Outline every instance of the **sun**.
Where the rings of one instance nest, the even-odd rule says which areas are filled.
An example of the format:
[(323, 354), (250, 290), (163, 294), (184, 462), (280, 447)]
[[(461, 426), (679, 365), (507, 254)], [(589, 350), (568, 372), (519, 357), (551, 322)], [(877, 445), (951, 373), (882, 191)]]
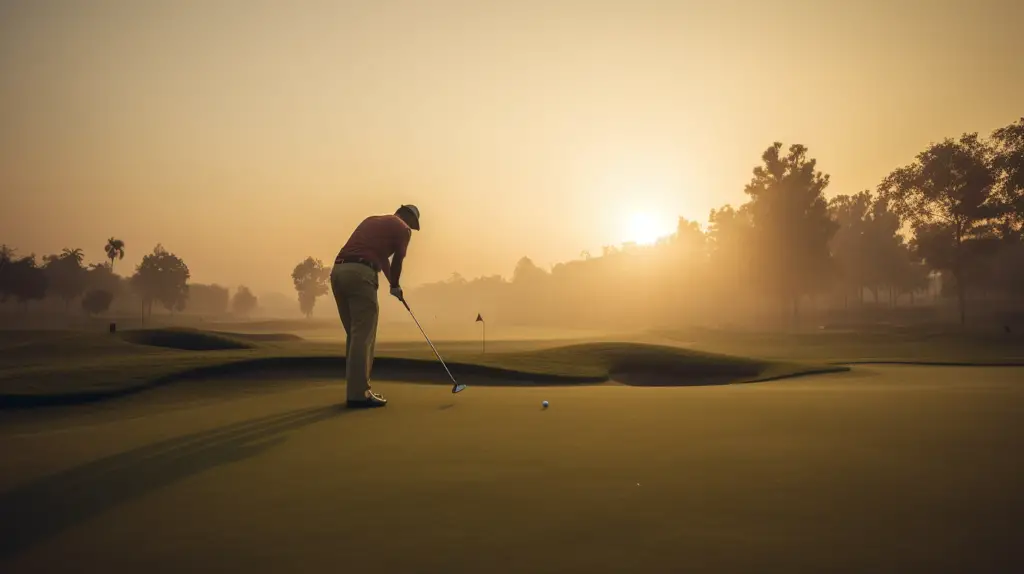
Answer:
[(670, 235), (673, 231), (670, 224), (655, 216), (648, 212), (633, 212), (625, 222), (624, 237), (624, 242), (633, 242), (639, 245), (650, 245), (655, 243), (662, 237)]

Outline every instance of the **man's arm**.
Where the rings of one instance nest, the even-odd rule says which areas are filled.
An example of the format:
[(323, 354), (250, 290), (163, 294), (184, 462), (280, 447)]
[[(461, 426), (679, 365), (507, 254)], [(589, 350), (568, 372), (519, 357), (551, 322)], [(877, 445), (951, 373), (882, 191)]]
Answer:
[(411, 230), (407, 230), (400, 238), (396, 247), (394, 254), (390, 263), (390, 272), (388, 275), (391, 288), (401, 287), (400, 280), (404, 259), (406, 255), (409, 242), (411, 238)]
[(389, 278), (391, 288), (400, 287), (400, 278), (402, 270), (404, 258), (404, 255), (399, 255), (397, 252), (392, 259), (390, 266), (390, 273)]

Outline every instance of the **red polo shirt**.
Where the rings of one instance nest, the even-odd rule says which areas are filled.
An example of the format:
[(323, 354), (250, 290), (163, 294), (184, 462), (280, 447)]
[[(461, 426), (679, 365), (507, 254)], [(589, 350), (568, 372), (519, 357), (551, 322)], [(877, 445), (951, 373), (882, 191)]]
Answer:
[(402, 219), (395, 215), (379, 215), (368, 217), (358, 225), (336, 258), (336, 263), (342, 259), (363, 259), (376, 263), (379, 268), (387, 273), (391, 270), (389, 260), (393, 255), (404, 259), (411, 236), (412, 230)]

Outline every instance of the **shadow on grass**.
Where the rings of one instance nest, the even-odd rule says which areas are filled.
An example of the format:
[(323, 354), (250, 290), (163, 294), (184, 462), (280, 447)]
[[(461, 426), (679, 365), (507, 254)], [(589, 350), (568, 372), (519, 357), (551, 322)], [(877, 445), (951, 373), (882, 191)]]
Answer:
[(196, 351), (240, 350), (253, 348), (252, 344), (232, 338), (226, 334), (208, 332), (189, 329), (173, 328), (166, 329), (149, 329), (125, 331), (119, 334), (122, 339), (134, 344), (171, 349)]
[(665, 356), (653, 355), (649, 356), (638, 356), (628, 355), (619, 357), (610, 368), (610, 378), (617, 383), (633, 386), (654, 387), (672, 387), (725, 385), (758, 376), (767, 368), (767, 363), (756, 360), (695, 355), (693, 362), (682, 364), (665, 359)]
[(736, 382), (744, 375), (723, 373), (682, 374), (652, 370), (631, 370), (611, 373), (610, 379), (615, 382), (629, 386), (650, 387), (678, 387), (728, 385)]
[(284, 433), (317, 423), (347, 412), (343, 405), (305, 409), (251, 420), (159, 442), (92, 462), (70, 470), (44, 478), (0, 495), (0, 562), (75, 525), (88, 520), (126, 502), (189, 477), (217, 467), (257, 456), (285, 440)]

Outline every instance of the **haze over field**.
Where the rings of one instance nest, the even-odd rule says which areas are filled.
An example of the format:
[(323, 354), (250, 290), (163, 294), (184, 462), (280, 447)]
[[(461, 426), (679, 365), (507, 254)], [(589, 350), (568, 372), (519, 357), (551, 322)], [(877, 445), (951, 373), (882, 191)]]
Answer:
[[(793, 0), (773, 4), (748, 0), (0, 0), (0, 572), (194, 572), (489, 572), (888, 572), (942, 574), (1024, 572), (1024, 424), (1024, 0)], [(361, 228), (339, 267), (334, 256), (365, 217), (393, 213)], [(417, 229), (402, 261), (405, 226)]]
[(762, 152), (775, 141), (804, 144), (831, 180), (826, 197), (871, 189), (931, 143), (966, 132), (989, 133), (1020, 118), (1024, 45), (1016, 27), (1024, 18), (1024, 4), (1006, 1), (936, 1), (794, 2), (768, 6), (760, 2), (423, 2), (267, 1), (227, 2), (6, 0), (0, 3), (0, 138), (1, 240), (26, 256), (82, 247), (89, 261), (103, 261), (102, 241), (113, 233), (130, 246), (121, 268), (129, 271), (159, 242), (188, 263), (193, 281), (291, 293), (290, 270), (307, 254), (328, 262), (360, 219), (410, 201), (423, 210), (423, 229), (413, 240), (405, 275), (408, 286), (445, 279), (455, 271), (468, 278), (500, 274), (509, 279), (518, 260), (527, 255), (543, 269), (627, 241), (645, 241), (674, 232), (679, 215), (706, 226), (710, 209), (745, 201), (744, 189)]

